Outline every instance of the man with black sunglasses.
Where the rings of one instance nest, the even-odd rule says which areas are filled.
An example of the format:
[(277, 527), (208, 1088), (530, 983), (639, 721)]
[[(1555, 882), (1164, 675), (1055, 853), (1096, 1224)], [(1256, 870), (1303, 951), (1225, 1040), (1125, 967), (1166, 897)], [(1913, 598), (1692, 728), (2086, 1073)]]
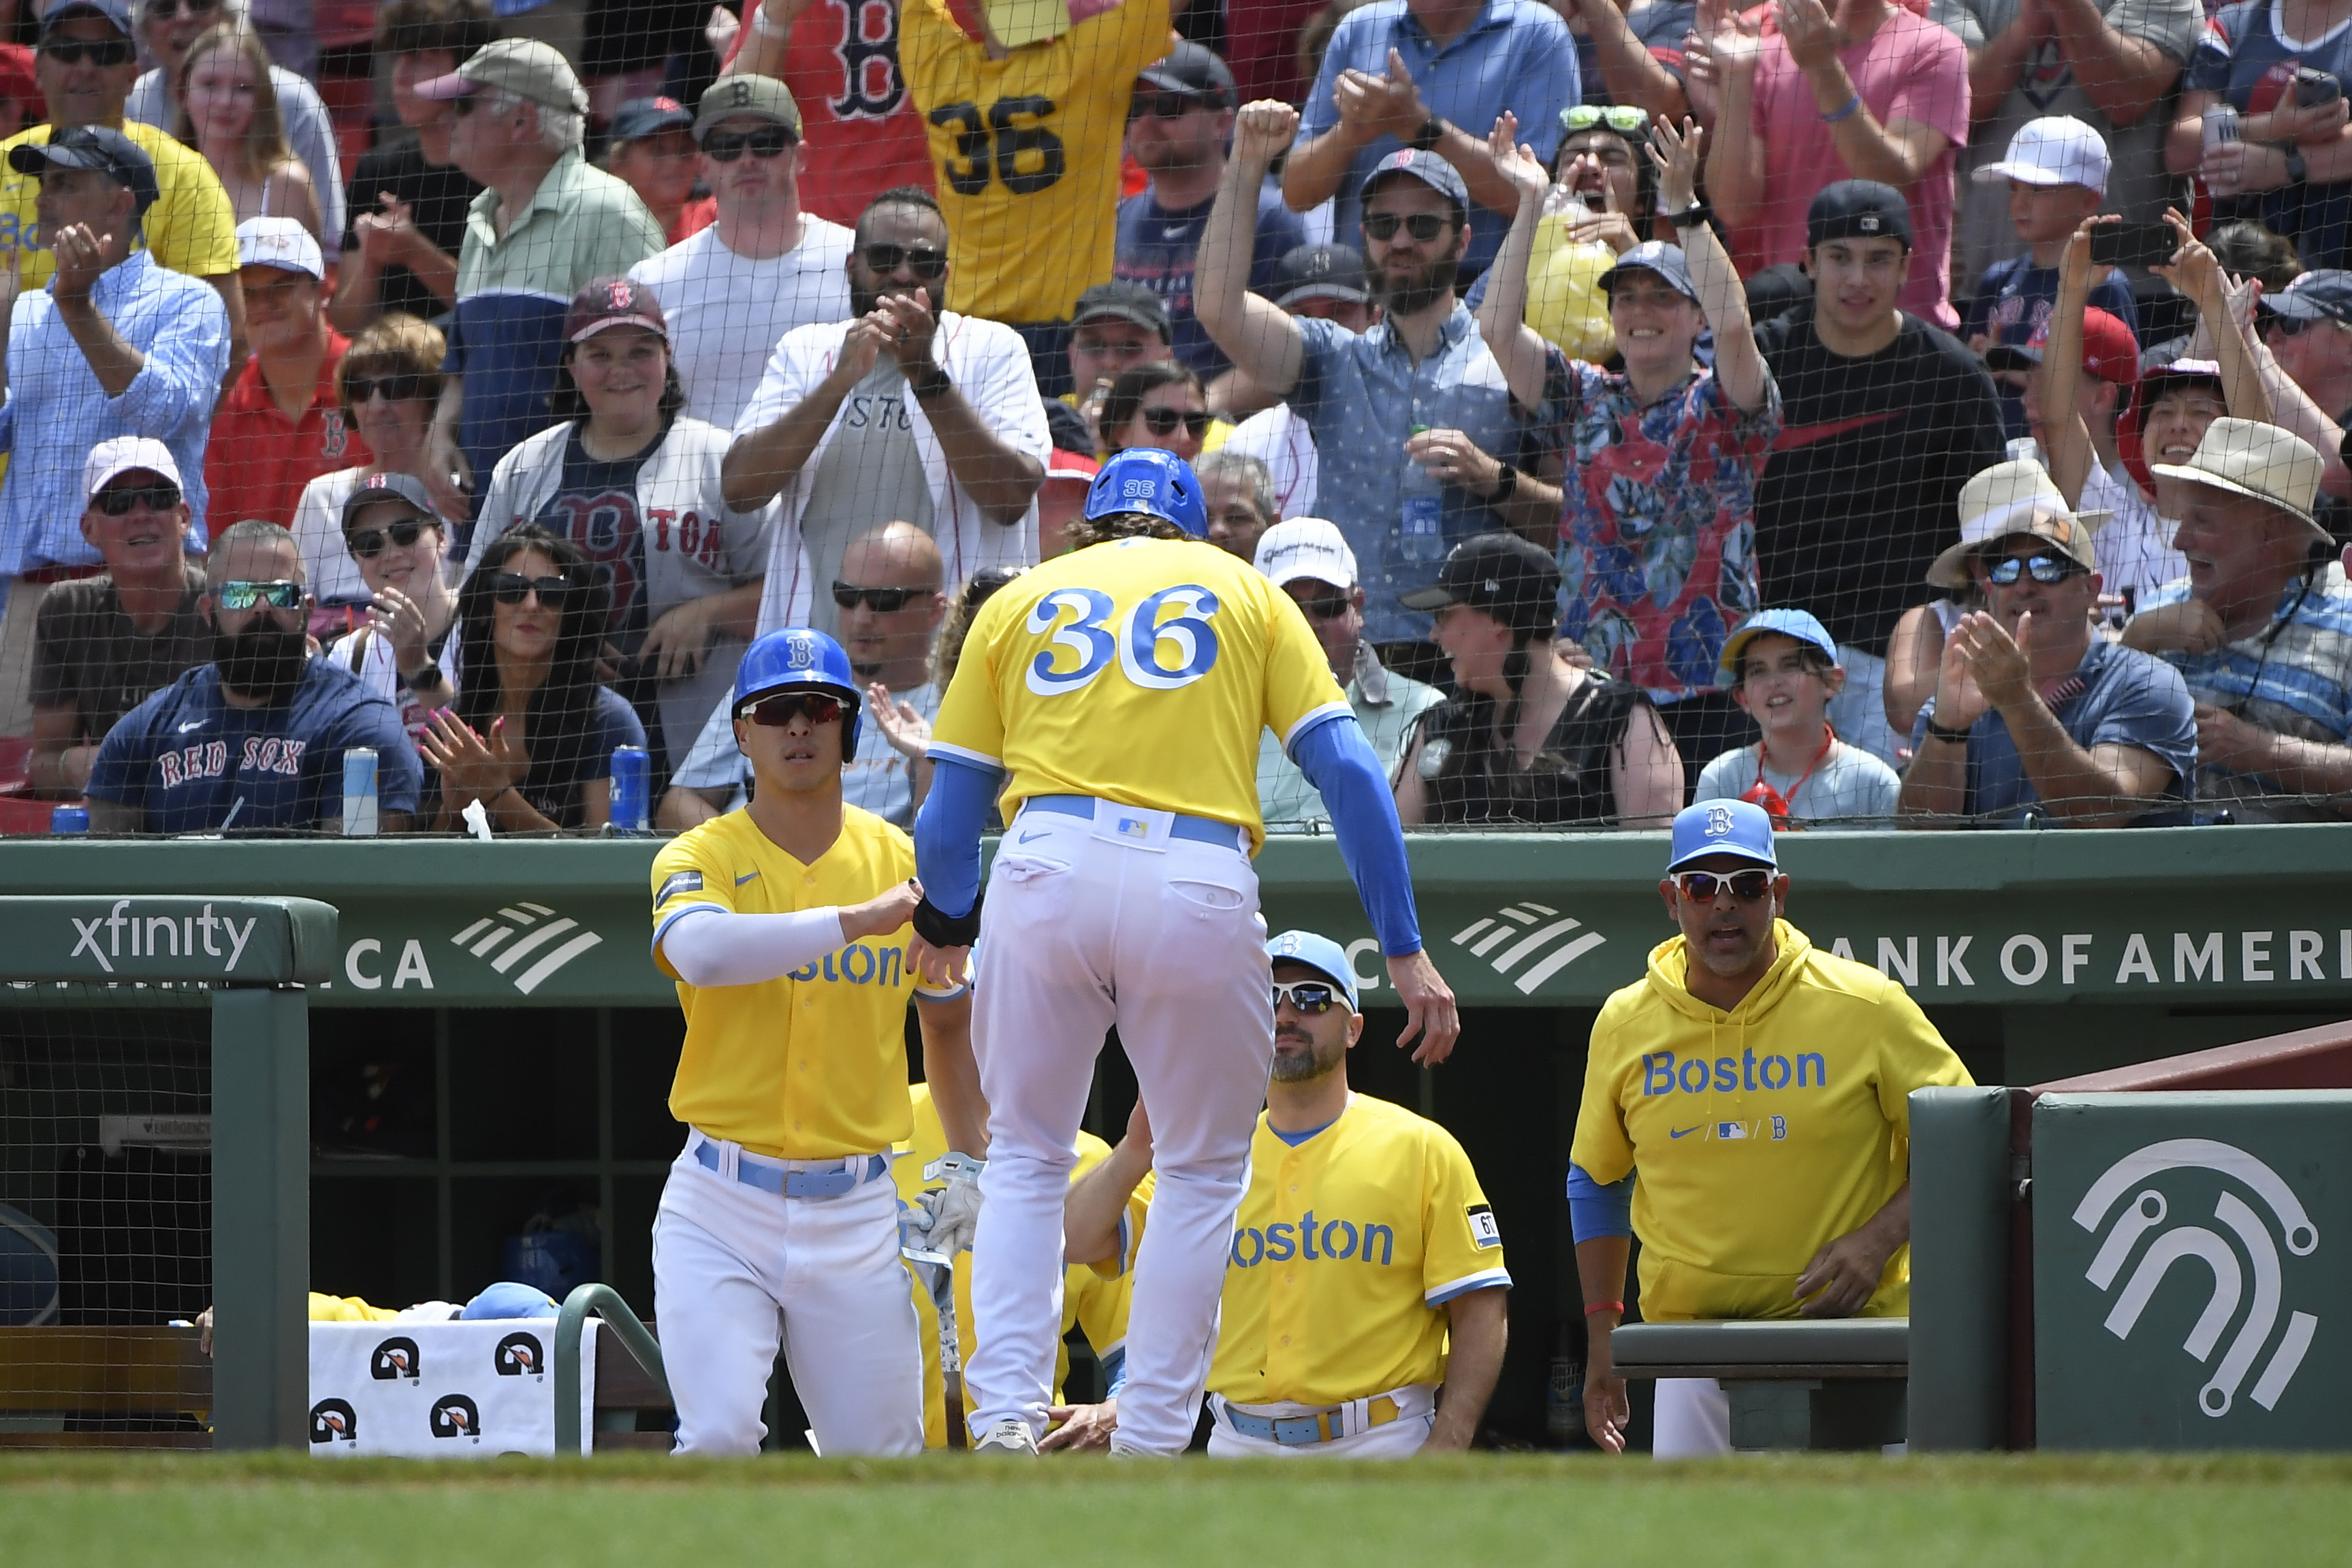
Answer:
[(635, 267), (629, 275), (659, 298), (670, 324), (676, 368), (694, 415), (730, 430), (755, 392), (770, 357), (784, 335), (803, 325), (841, 320), (850, 312), (850, 286), (845, 268), (853, 241), (850, 230), (803, 211), (800, 185), (809, 162), (800, 109), (783, 83), (763, 76), (730, 75), (715, 83), (699, 100), (692, 129), (718, 214), (711, 226)]
[(1938, 557), (1927, 580), (1939, 588), (1979, 588), (1987, 608), (1967, 614), (1947, 637), (1936, 691), (1915, 726), (1898, 809), (1908, 817), (2011, 821), (2029, 813), (2067, 826), (2125, 826), (2183, 821), (2179, 808), (2191, 795), (2199, 739), (2192, 704), (2180, 674), (2155, 657), (2093, 634), (2100, 584), (2092, 526), (2052, 497), (2021, 497), (1993, 538), (1957, 544)]
[(852, 310), (848, 319), (795, 329), (778, 344), (755, 396), (739, 417), (721, 475), (728, 504), (751, 510), (781, 495), (781, 515), (759, 622), (765, 628), (822, 624), (822, 606), (849, 541), (887, 522), (907, 521), (935, 539), (949, 565), (948, 590), (988, 565), (1023, 565), (1037, 559), (1034, 503), (1051, 439), (1025, 345), (1011, 327), (944, 309), (950, 278), (947, 227), (935, 199), (912, 188), (885, 193), (862, 214), (845, 266)]
[[(1904, 1316), (1908, 1310), (1908, 1093), (1924, 1086), (1969, 1086), (1972, 1076), (1902, 987), (1874, 968), (1822, 951), (1785, 918), (1790, 880), (1779, 870), (1770, 818), (1759, 804), (1720, 798), (1696, 802), (1676, 815), (1661, 898), (1679, 934), (1651, 950), (1645, 977), (1612, 995), (1593, 1027), (1567, 1187), (1588, 1340), (1583, 1404), (1587, 1433), (1604, 1452), (1623, 1452), (1629, 1416), (1624, 1380), (1614, 1374), (1611, 1335), (1624, 1314), (1631, 1237), (1643, 1239), (1640, 1304), (1646, 1322)], [(1731, 1453), (1728, 1398), (1712, 1378), (1659, 1379), (1652, 1451), (1660, 1459)]]
[(345, 670), (310, 656), (306, 622), (310, 603), (299, 550), (288, 530), (257, 520), (229, 527), (213, 542), (201, 608), (211, 624), (212, 657), (152, 695), (107, 733), (86, 790), (93, 831), (119, 833), (303, 831), (331, 827), (342, 815), (343, 752), (356, 746), (376, 752), (379, 831), (405, 832), (415, 819), (422, 781), (422, 765), (394, 706)]

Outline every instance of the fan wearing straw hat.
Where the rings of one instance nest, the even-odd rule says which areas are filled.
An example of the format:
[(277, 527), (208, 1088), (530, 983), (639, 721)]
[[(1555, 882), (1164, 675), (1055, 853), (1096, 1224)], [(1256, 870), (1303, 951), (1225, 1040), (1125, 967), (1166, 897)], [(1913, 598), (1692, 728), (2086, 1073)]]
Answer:
[(2179, 482), (2186, 500), (2174, 542), (2189, 562), (2189, 578), (2155, 596), (2125, 630), (2125, 646), (2159, 655), (2181, 674), (2195, 702), (2199, 797), (2230, 801), (2237, 821), (2323, 821), (2341, 817), (2352, 785), (2352, 591), (2332, 538), (2312, 517), (2324, 461), (2309, 444), (2275, 426), (2227, 418), (2215, 421), (2186, 464), (2153, 465), (2158, 476)]
[(1916, 723), (1898, 808), (1904, 816), (2014, 820), (2029, 814), (2068, 826), (2126, 826), (2182, 820), (2197, 755), (2189, 695), (2177, 672), (2152, 656), (2093, 636), (2093, 618), (2102, 583), (2092, 536), (2106, 514), (2074, 512), (2040, 464), (2013, 460), (1979, 473), (1962, 489), (1962, 540), (1937, 557), (1927, 580), (1939, 588), (1978, 587), (1987, 607), (1963, 616), (1946, 639), (1936, 691)]

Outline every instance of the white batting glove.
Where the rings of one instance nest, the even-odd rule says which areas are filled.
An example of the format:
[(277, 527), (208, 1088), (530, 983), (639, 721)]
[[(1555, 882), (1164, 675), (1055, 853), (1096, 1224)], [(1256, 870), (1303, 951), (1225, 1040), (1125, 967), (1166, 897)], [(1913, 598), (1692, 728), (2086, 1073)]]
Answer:
[(908, 1224), (921, 1234), (922, 1250), (941, 1261), (950, 1260), (955, 1252), (970, 1249), (982, 1199), (978, 1179), (986, 1163), (952, 1151), (925, 1169), (926, 1181), (945, 1177), (945, 1186), (921, 1193), (917, 1211), (908, 1217)]

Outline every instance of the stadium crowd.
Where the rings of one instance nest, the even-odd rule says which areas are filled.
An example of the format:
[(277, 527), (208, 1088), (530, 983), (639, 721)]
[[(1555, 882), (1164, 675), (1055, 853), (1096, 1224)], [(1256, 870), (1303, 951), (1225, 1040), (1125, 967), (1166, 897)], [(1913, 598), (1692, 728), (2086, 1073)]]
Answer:
[[(2352, 0), (1339, 0), (1313, 4), (761, 0), (744, 16), (601, 0), (386, 0), (373, 16), (216, 0), (46, 0), (0, 42), (0, 319), (6, 323), (0, 450), (0, 793), (72, 805), (96, 831), (333, 831), (344, 813), (347, 750), (372, 749), (379, 831), (690, 826), (740, 801), (750, 781), (722, 699), (751, 639), (785, 625), (836, 635), (869, 691), (848, 797), (905, 827), (926, 793), (929, 727), (972, 612), (988, 592), (1051, 555), (1109, 454), (1159, 446), (1196, 465), (1215, 546), (1251, 560), (1299, 605), (1391, 775), (1407, 824), (1664, 827), (1693, 798), (1747, 798), (1783, 827), (2097, 825), (2336, 819), (2352, 797), (2352, 485), (2344, 431), (2352, 419)], [(1267, 736), (1260, 804), (1276, 831), (1322, 826), (1322, 801)]]

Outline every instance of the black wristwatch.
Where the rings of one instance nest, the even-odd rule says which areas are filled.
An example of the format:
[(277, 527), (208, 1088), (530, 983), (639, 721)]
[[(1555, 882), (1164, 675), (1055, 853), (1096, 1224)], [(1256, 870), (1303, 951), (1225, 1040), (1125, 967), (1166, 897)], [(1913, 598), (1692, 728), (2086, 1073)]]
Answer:
[(1957, 745), (1966, 745), (1969, 737), (1969, 730), (1964, 727), (1955, 728), (1940, 725), (1931, 718), (1926, 721), (1925, 731), (1927, 737)]
[(909, 381), (910, 390), (919, 402), (940, 395), (953, 390), (953, 382), (943, 368), (934, 364)]
[(1494, 490), (1481, 497), (1482, 503), (1489, 507), (1496, 507), (1508, 501), (1517, 489), (1520, 476), (1518, 470), (1507, 461), (1500, 464), (1500, 476)]
[(1710, 223), (1714, 215), (1711, 206), (1702, 201), (1669, 215), (1669, 221), (1676, 229), (1686, 229)]
[(1446, 126), (1442, 118), (1433, 114), (1417, 129), (1409, 144), (1413, 150), (1422, 152), (1434, 152), (1444, 133)]

